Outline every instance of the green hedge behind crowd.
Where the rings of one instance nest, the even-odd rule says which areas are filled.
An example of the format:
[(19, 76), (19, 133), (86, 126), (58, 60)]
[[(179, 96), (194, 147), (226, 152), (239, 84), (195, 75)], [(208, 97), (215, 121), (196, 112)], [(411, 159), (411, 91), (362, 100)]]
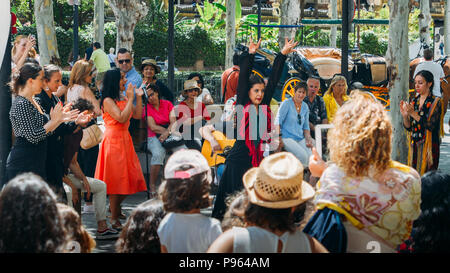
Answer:
[[(225, 40), (211, 37), (206, 31), (197, 27), (186, 30), (176, 30), (174, 40), (175, 50), (174, 54), (176, 67), (182, 67), (193, 66), (197, 60), (204, 60), (204, 65), (209, 67), (214, 66), (224, 66), (225, 54)], [(139, 67), (142, 57), (149, 57), (154, 58), (158, 55), (161, 60), (167, 60), (168, 33), (150, 29), (142, 25), (137, 25), (134, 32), (134, 42), (133, 46), (135, 66)], [(56, 27), (56, 33), (59, 53), (62, 67), (68, 65), (68, 61), (73, 47), (73, 33), (72, 29), (66, 31), (60, 27)], [(93, 38), (92, 26), (88, 26), (84, 29), (80, 29), (79, 34), (79, 55), (84, 58), (84, 52), (91, 45)], [(116, 32), (114, 23), (105, 23), (105, 53), (112, 47), (115, 48), (116, 40)], [(31, 26), (26, 26), (18, 29), (18, 35), (23, 35), (34, 34), (37, 39), (36, 28)]]

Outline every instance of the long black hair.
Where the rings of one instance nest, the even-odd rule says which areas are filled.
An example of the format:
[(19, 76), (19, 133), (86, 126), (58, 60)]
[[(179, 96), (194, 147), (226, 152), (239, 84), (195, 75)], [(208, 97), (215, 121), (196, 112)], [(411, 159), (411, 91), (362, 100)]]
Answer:
[(121, 74), (120, 69), (116, 68), (114, 68), (107, 71), (106, 72), (103, 80), (101, 94), (101, 99), (100, 106), (102, 106), (102, 104), (105, 98), (111, 98), (115, 100), (120, 98), (120, 86)]
[(422, 184), (421, 199), (421, 214), (417, 220), (413, 223), (413, 252), (447, 252), (449, 251), (448, 247), (450, 243), (450, 234), (448, 231), (450, 228), (450, 175), (437, 171), (432, 171), (424, 174), (421, 179)]

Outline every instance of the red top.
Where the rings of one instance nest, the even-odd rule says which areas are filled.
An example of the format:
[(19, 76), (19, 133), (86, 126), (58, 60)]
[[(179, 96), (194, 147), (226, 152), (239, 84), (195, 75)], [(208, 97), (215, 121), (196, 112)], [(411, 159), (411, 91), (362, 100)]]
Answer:
[(239, 66), (234, 66), (224, 71), (222, 75), (221, 86), (222, 92), (224, 92), (225, 84), (228, 81), (226, 88), (225, 98), (225, 102), (230, 98), (237, 94), (237, 90), (239, 75)]
[[(187, 118), (193, 118), (199, 116), (203, 116), (203, 119), (207, 120), (211, 119), (206, 107), (203, 103), (199, 102), (195, 102), (195, 109), (191, 109), (184, 101), (178, 105), (176, 109), (176, 113), (177, 119), (182, 121), (186, 119)], [(188, 112), (190, 116), (187, 116)]]

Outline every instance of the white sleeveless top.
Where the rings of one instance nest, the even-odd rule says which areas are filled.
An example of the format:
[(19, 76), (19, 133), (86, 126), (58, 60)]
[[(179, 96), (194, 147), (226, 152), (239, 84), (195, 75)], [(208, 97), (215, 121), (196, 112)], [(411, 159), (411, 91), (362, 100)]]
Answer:
[(234, 236), (233, 253), (277, 253), (279, 239), (282, 243), (282, 248), (281, 253), (311, 253), (311, 246), (308, 237), (302, 231), (298, 230), (293, 233), (286, 232), (280, 236), (259, 227), (253, 226), (247, 228), (233, 227)]
[(84, 89), (86, 87), (76, 84), (75, 83), (67, 92), (67, 102), (73, 102), (77, 100), (77, 99), (81, 97), (81, 93)]

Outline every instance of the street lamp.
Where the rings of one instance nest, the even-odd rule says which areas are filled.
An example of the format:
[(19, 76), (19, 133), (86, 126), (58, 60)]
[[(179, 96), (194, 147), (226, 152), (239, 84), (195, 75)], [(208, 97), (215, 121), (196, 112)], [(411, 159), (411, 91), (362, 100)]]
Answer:
[(78, 13), (78, 7), (81, 3), (80, 4), (80, 0), (68, 0), (68, 4), (72, 6), (74, 6), (73, 21), (73, 63), (75, 63), (78, 59)]

